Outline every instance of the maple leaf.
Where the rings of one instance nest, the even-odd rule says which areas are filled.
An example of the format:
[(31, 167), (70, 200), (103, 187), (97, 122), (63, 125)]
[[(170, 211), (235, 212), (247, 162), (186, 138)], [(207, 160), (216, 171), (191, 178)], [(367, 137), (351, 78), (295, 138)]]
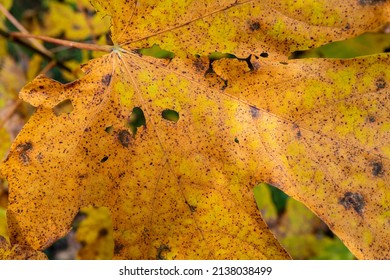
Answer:
[[(115, 244), (115, 258), (142, 259), (224, 258), (258, 259), (289, 258), (270, 232), (258, 213), (251, 189), (259, 182), (271, 183), (303, 202), (325, 221), (358, 258), (389, 258), (389, 193), (387, 189), (389, 152), (389, 54), (384, 54), (349, 60), (299, 60), (286, 62), (287, 55), (293, 51), (356, 35), (364, 31), (378, 28), (389, 19), (389, 1), (306, 1), (294, 3), (278, 1), (128, 1), (93, 1), (98, 9), (112, 18), (112, 38), (116, 45), (111, 53), (82, 66), (86, 76), (65, 86), (42, 75), (23, 88), (20, 97), (38, 108), (15, 140), (2, 170), (10, 184), (10, 203), (7, 214), (11, 244), (24, 244), (38, 250), (45, 248), (69, 230), (72, 220), (81, 207), (90, 205), (107, 207), (111, 211)], [(168, 61), (141, 56), (140, 49), (156, 45), (176, 55)], [(230, 59), (211, 60), (209, 55), (215, 51), (229, 54)], [(134, 115), (142, 121), (135, 126)]]

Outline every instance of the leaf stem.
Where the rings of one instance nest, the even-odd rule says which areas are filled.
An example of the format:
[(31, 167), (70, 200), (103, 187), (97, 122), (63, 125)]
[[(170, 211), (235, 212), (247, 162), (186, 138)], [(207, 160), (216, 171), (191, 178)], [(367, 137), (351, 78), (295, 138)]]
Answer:
[(37, 39), (56, 44), (75, 48), (88, 50), (95, 51), (110, 52), (112, 51), (114, 46), (106, 45), (100, 45), (84, 43), (77, 42), (60, 39), (50, 37), (46, 36), (30, 34), (27, 34), (19, 32), (10, 32), (11, 37), (24, 38), (32, 38)]

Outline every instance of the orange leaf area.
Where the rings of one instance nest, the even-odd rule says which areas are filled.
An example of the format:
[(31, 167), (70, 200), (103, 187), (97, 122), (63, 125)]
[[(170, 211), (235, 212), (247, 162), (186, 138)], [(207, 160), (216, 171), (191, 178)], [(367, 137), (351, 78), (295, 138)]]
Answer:
[[(306, 59), (280, 63), (279, 59), (297, 48), (349, 36), (363, 29), (376, 28), (388, 18), (388, 2), (369, 5), (364, 1), (357, 7), (351, 6), (352, 1), (347, 1), (339, 8), (321, 1), (303, 1), (318, 13), (325, 10), (334, 18), (328, 23), (325, 17), (317, 21), (308, 15), (290, 16), (297, 8), (280, 1), (214, 1), (206, 7), (205, 1), (182, 1), (177, 7), (170, 6), (171, 1), (158, 1), (155, 6), (146, 3), (118, 1), (95, 1), (95, 6), (112, 16), (113, 41), (119, 46), (112, 52), (83, 66), (85, 77), (68, 84), (61, 84), (41, 75), (24, 87), (19, 96), (37, 108), (13, 144), (9, 155), (2, 167), (10, 186), (10, 202), (7, 213), (11, 244), (25, 244), (37, 250), (45, 248), (68, 231), (75, 214), (84, 206), (107, 207), (111, 213), (114, 243), (114, 259), (288, 259), (289, 255), (279, 244), (262, 220), (253, 198), (252, 188), (259, 182), (266, 182), (276, 186), (304, 203), (323, 219), (358, 258), (390, 258), (389, 175), (390, 138), (389, 91), (390, 86), (389, 53), (347, 60)], [(176, 54), (170, 61), (142, 56), (137, 49), (155, 43)], [(207, 56), (216, 50), (247, 59), (229, 58), (211, 61)], [(314, 29), (301, 35), (298, 31), (309, 26)], [(268, 57), (259, 55), (264, 51), (271, 53)], [(281, 13), (273, 22), (269, 17)], [(306, 35), (315, 30), (312, 40)]]
[(1, 236), (0, 237), (0, 260), (46, 260), (47, 258), (45, 254), (41, 252), (37, 251), (34, 250), (26, 246), (16, 244), (18, 245), (11, 246), (6, 240), (6, 239)]

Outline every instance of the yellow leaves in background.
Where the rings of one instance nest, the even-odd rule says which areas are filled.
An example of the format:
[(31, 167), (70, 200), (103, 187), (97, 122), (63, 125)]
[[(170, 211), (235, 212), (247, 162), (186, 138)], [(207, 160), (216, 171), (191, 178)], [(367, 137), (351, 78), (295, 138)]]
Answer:
[[(272, 198), (271, 187), (266, 184), (259, 184), (254, 190), (255, 199), (264, 219), (270, 228), (282, 245), (291, 255), (292, 259), (353, 259), (353, 256), (339, 239), (335, 236), (329, 236), (328, 228), (317, 216), (301, 203), (291, 198), (286, 198), (286, 205), (281, 214), (277, 214), (276, 203)], [(279, 204), (285, 204), (281, 203), (279, 200)]]
[(35, 32), (44, 35), (55, 37), (57, 37), (64, 34), (65, 38), (70, 40), (81, 41), (91, 37), (97, 37), (107, 32), (109, 28), (110, 24), (109, 18), (103, 18), (95, 14), (93, 7), (85, 1), (67, 1), (63, 3), (55, 1), (48, 1), (48, 12), (44, 14), (43, 23), (43, 27), (37, 26)]
[(82, 215), (87, 216), (77, 225), (76, 236), (76, 240), (81, 244), (81, 248), (78, 252), (77, 259), (112, 259), (114, 254), (114, 245), (111, 215), (108, 209), (104, 207), (100, 208), (88, 207), (81, 210)]
[[(6, 210), (0, 204), (0, 238), (2, 237), (9, 243), (8, 231), (6, 217)], [(1, 192), (0, 194), (1, 196)]]

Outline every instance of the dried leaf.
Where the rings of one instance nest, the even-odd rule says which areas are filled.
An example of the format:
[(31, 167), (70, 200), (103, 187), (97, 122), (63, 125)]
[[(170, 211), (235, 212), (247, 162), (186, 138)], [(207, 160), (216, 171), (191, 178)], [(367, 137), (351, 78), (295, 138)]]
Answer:
[[(83, 65), (86, 76), (66, 86), (40, 75), (22, 90), (20, 96), (38, 108), (13, 144), (11, 152), (2, 169), (10, 184), (10, 201), (8, 216), (11, 243), (27, 244), (35, 249), (45, 248), (68, 231), (73, 218), (80, 208), (89, 205), (108, 207), (112, 214), (115, 245), (115, 258), (180, 259), (274, 259), (289, 258), (259, 217), (251, 189), (259, 181), (268, 182), (281, 188), (307, 205), (322, 218), (359, 258), (389, 258), (389, 193), (385, 183), (389, 181), (389, 71), (390, 55), (385, 54), (350, 60), (302, 60), (279, 64), (290, 51), (348, 37), (367, 29), (375, 29), (388, 20), (389, 2), (323, 1), (303, 1), (305, 11), (313, 7), (314, 15), (293, 12), (304, 9), (281, 1), (213, 1), (207, 5), (202, 1), (184, 1), (172, 6), (172, 1), (126, 3), (118, 1), (95, 1), (95, 6), (113, 17), (112, 39), (119, 46), (110, 54)], [(139, 55), (139, 49), (155, 45), (176, 54), (169, 62)], [(234, 54), (234, 58), (210, 61), (208, 55), (215, 51)], [(140, 109), (145, 120), (144, 124), (134, 126), (132, 114)], [(72, 110), (58, 113), (57, 107), (64, 102), (71, 104)], [(171, 110), (176, 117), (172, 119), (162, 113)]]
[(0, 236), (0, 260), (46, 260), (47, 258), (45, 254), (27, 247), (28, 246), (15, 245), (11, 247), (3, 236)]

